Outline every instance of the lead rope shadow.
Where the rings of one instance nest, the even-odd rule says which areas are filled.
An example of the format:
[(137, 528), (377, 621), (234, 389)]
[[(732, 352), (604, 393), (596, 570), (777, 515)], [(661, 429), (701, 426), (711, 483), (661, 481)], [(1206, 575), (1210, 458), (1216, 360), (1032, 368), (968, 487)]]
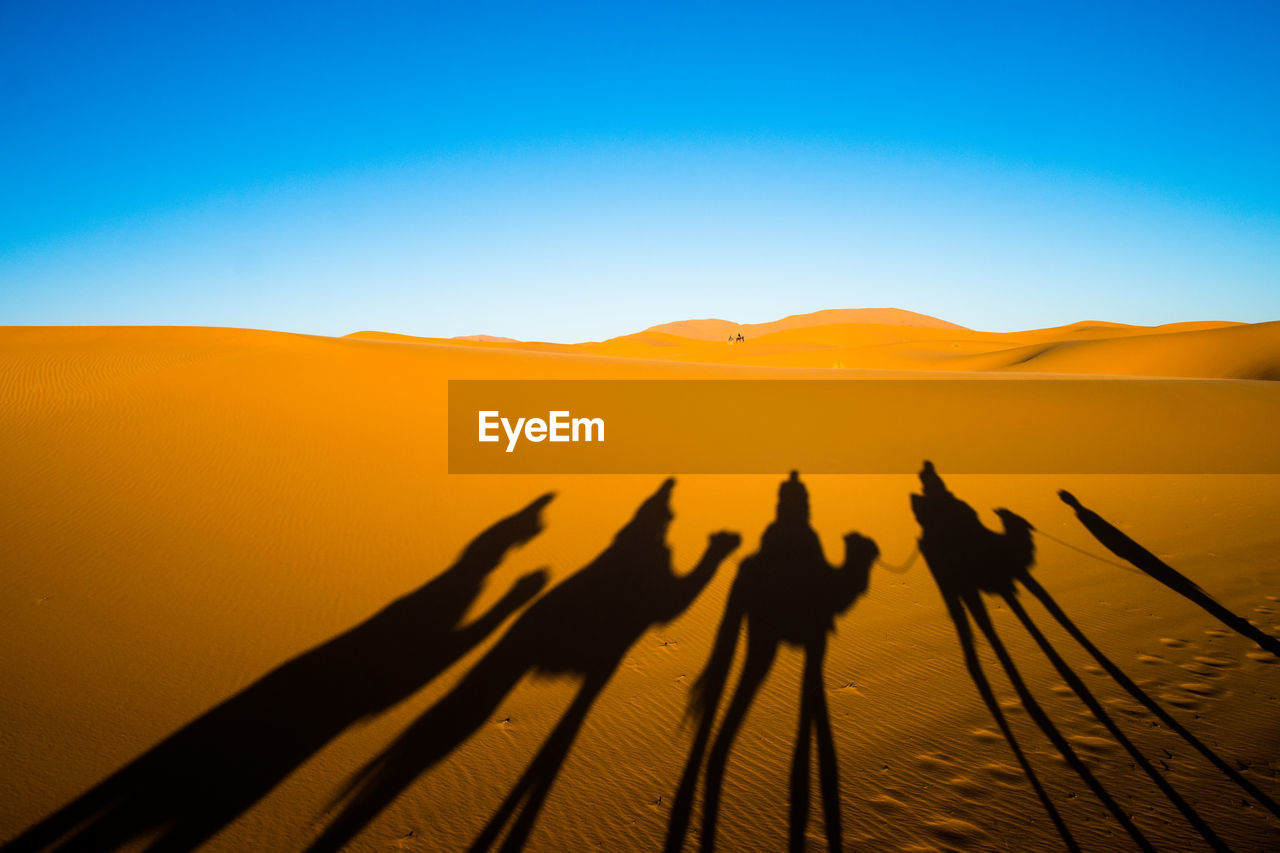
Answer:
[(1143, 850), (1155, 849), (1071, 746), (1029, 690), (989, 616), (982, 593), (1001, 597), (1065, 682), (1134, 761), (1213, 849), (1223, 851), (1230, 849), (1126, 735), (1044, 635), (1017, 598), (1016, 584), (1022, 584), (1044, 602), (1049, 594), (1029, 575), (1034, 559), (1033, 526), (1009, 510), (996, 510), (1004, 529), (1000, 534), (985, 528), (971, 507), (951, 494), (929, 461), (920, 474), (923, 494), (911, 495), (912, 508), (923, 530), (919, 545), (943, 597), (960, 639), (966, 665), (982, 697), (1068, 850), (1079, 850), (1078, 844), (1031, 766), (1006, 719), (977, 656), (970, 618), (984, 634), (1028, 714), (1067, 762), (1133, 840)]
[(1063, 490), (1058, 492), (1060, 499), (1074, 510), (1077, 518), (1096, 540), (1114, 554), (1197, 605), (1225, 625), (1272, 654), (1280, 656), (1280, 640), (1264, 632), (1246, 619), (1222, 605), (1192, 580), (1168, 565), (1095, 512), (1086, 507), (1070, 492)]
[(649, 628), (675, 619), (695, 600), (722, 561), (740, 544), (736, 533), (713, 533), (697, 566), (684, 576), (674, 573), (665, 534), (671, 521), (670, 497), (675, 481), (669, 478), (640, 508), (597, 559), (549, 591), (526, 611), (449, 693), (425, 712), (350, 780), (331, 805), (339, 812), (309, 850), (338, 851), (416, 780), (476, 733), (527, 673), (576, 677), (580, 688), (562, 717), (471, 848), (484, 851), (498, 844), (504, 828), (508, 828), (501, 851), (521, 850), (591, 707), (635, 641)]
[(197, 847), (244, 813), (315, 753), (355, 723), (381, 713), (419, 690), (467, 653), (542, 589), (547, 577), (543, 570), (522, 576), (491, 609), (467, 625), (461, 621), (483, 589), (487, 576), (501, 563), (508, 551), (529, 541), (542, 530), (541, 511), (553, 497), (548, 493), (479, 534), (447, 570), (360, 624), (272, 670), (250, 686), (203, 714), (79, 797), (14, 838), (2, 848), (7, 853), (24, 853), (53, 847), (62, 851), (100, 851), (117, 849), (152, 835), (148, 851), (187, 850)]
[[(1095, 660), (1109, 675), (1163, 724), (1209, 761), (1214, 767), (1272, 814), (1280, 818), (1280, 806), (1196, 736), (1140, 687), (1085, 635), (1043, 586), (1029, 576), (1022, 581), (1027, 590), (1040, 601), (1047, 611)], [(1191, 587), (1195, 593), (1189, 597), (1213, 614), (1215, 608), (1225, 610), (1191, 581), (1169, 567), (1095, 513), (1085, 508), (1069, 492), (1059, 491), (1060, 498), (1075, 510), (1078, 517), (1096, 538), (1117, 556), (1122, 558), (1178, 591)], [(1213, 607), (1205, 606), (1200, 597), (1209, 599)], [(1245, 637), (1257, 640), (1251, 633), (1240, 631)], [(1259, 643), (1264, 648), (1271, 650), (1269, 646)]]
[[(849, 610), (868, 587), (870, 567), (879, 553), (874, 542), (853, 532), (845, 536), (845, 564), (838, 570), (828, 564), (816, 533), (810, 525), (808, 494), (795, 471), (780, 486), (776, 517), (763, 534), (760, 549), (741, 563), (706, 667), (695, 684), (689, 710), (696, 731), (674, 801), (664, 849), (672, 853), (682, 849), (691, 818), (697, 782), (708, 745), (701, 850), (714, 850), (723, 782), (732, 745), (746, 715), (782, 644), (796, 645), (805, 651), (798, 730), (790, 770), (789, 850), (802, 850), (809, 816), (812, 739), (816, 738), (820, 785), (828, 846), (833, 852), (843, 849), (838, 765), (822, 677), (828, 633), (834, 632), (834, 616)], [(739, 635), (744, 624), (747, 632), (746, 656), (741, 676), (714, 741), (710, 741), (716, 712), (724, 692)]]

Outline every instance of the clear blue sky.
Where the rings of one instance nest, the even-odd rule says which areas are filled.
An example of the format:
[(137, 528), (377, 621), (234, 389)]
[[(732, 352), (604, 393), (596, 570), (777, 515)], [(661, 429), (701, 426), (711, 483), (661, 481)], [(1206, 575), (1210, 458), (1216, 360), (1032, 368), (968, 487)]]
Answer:
[(749, 323), (821, 308), (899, 306), (983, 329), (1029, 328), (1091, 318), (1148, 324), (1193, 319), (1280, 320), (1280, 3), (866, 3), (828, 4), (295, 3), (70, 3), (13, 1), (0, 6), (0, 324), (229, 324), (334, 335), (369, 328), (433, 335), (485, 333), (554, 340), (596, 339), (679, 318), (717, 316)]

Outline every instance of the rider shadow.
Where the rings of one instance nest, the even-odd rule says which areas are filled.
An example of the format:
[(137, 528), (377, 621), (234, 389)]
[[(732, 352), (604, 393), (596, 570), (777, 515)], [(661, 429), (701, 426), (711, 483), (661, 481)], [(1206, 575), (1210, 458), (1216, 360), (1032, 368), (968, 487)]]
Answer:
[[(728, 758), (739, 729), (783, 642), (800, 647), (805, 653), (801, 690), (799, 727), (790, 772), (789, 849), (803, 850), (809, 814), (812, 737), (816, 735), (819, 773), (828, 847), (835, 852), (843, 848), (838, 767), (822, 676), (828, 633), (834, 632), (834, 616), (849, 610), (868, 587), (870, 567), (879, 553), (874, 542), (853, 532), (845, 536), (845, 566), (836, 570), (828, 564), (817, 535), (809, 523), (808, 493), (795, 472), (780, 487), (776, 518), (764, 532), (759, 550), (741, 562), (706, 668), (695, 684), (689, 713), (696, 723), (694, 741), (674, 799), (665, 849), (673, 852), (682, 849), (691, 816), (697, 781), (708, 746), (701, 843), (704, 852), (714, 849), (721, 795)], [(743, 623), (747, 630), (747, 648), (742, 673), (713, 744), (711, 734)]]
[(131, 845), (151, 835), (148, 850), (187, 850), (197, 847), (249, 809), (314, 754), (355, 723), (381, 713), (419, 690), (471, 650), (542, 589), (547, 579), (544, 570), (525, 575), (488, 611), (465, 626), (461, 621), (482, 590), (488, 574), (500, 564), (509, 550), (527, 542), (541, 531), (541, 511), (553, 497), (547, 494), (478, 535), (446, 571), (355, 627), (279, 666), (239, 693), (200, 716), (67, 805), (31, 827), (3, 847), (6, 853), (38, 850), (53, 846), (66, 851), (104, 851)]
[(1097, 541), (1113, 553), (1202, 608), (1224, 624), (1270, 653), (1280, 656), (1280, 641), (1262, 631), (1243, 617), (1223, 606), (1193, 581), (1168, 565), (1099, 515), (1081, 504), (1070, 492), (1063, 490), (1058, 493), (1063, 502), (1074, 509), (1078, 519)]
[(1044, 635), (1017, 598), (1018, 583), (1036, 596), (1116, 681), (1205, 754), (1212, 755), (1086, 639), (1029, 572), (1034, 560), (1033, 528), (1025, 519), (1005, 509), (996, 510), (1004, 526), (1001, 534), (985, 528), (972, 508), (951, 493), (928, 461), (920, 475), (923, 493), (911, 496), (912, 507), (922, 529), (919, 547), (934, 577), (959, 636), (966, 666), (979, 692), (1068, 850), (1079, 850), (1078, 844), (1032, 767), (1009, 724), (979, 660), (970, 619), (978, 627), (990, 645), (1029, 716), (1140, 849), (1154, 849), (1130, 817), (1093, 774), (1030, 691), (993, 624), (982, 593), (1000, 596), (1059, 674), (1101, 724), (1213, 849), (1228, 850), (1223, 842), (1121, 730), (1102, 705)]
[(665, 535), (673, 517), (669, 504), (674, 481), (669, 479), (645, 501), (608, 547), (593, 562), (558, 585), (527, 609), (454, 689), (424, 713), (349, 781), (332, 805), (341, 810), (310, 849), (331, 851), (342, 848), (415, 780), (465, 742), (492, 717), (498, 706), (526, 674), (571, 675), (580, 678), (580, 688), (552, 732), (471, 848), (482, 851), (497, 845), (505, 827), (511, 824), (500, 849), (510, 852), (521, 849), (592, 705), (636, 640), (651, 627), (674, 620), (691, 604), (739, 541), (736, 533), (714, 533), (698, 565), (686, 575), (674, 574)]

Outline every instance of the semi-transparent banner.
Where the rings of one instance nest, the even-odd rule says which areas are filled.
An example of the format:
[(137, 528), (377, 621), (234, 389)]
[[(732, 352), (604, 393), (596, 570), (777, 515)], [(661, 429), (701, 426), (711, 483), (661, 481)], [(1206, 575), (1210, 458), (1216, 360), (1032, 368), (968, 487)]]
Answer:
[(796, 469), (809, 473), (913, 473), (926, 457), (952, 473), (1069, 473), (1280, 474), (1280, 383), (1179, 380), (1090, 379), (850, 380), (453, 380), (449, 381), (449, 473), (776, 474)]

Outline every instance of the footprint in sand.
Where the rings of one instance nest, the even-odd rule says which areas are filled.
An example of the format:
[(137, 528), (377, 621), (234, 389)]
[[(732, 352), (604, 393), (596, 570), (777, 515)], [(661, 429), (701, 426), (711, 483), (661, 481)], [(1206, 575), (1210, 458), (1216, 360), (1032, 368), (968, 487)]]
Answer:
[(917, 764), (934, 769), (939, 769), (953, 766), (954, 764), (950, 757), (943, 753), (934, 752), (916, 755), (914, 759)]
[(881, 794), (868, 798), (867, 802), (870, 806), (878, 811), (885, 812), (893, 812), (904, 811), (908, 808), (905, 803), (887, 794)]
[(1178, 665), (1183, 669), (1202, 678), (1222, 678), (1225, 674), (1218, 668), (1194, 661)]
[(986, 838), (986, 832), (976, 825), (960, 819), (940, 816), (933, 819), (925, 821), (925, 826), (931, 834), (948, 844), (966, 849), (975, 848), (981, 846), (981, 841)]
[(1180, 685), (1180, 689), (1196, 695), (1208, 697), (1216, 695), (1220, 692), (1220, 688), (1216, 685), (1202, 682), (1188, 682)]
[(1144, 653), (1140, 653), (1136, 656), (1138, 661), (1147, 664), (1164, 664), (1169, 662), (1168, 659), (1155, 655)]
[(1015, 766), (997, 762), (985, 764), (981, 769), (985, 774), (1000, 782), (1009, 783), (1018, 783), (1025, 777), (1021, 769)]
[(1104, 754), (1114, 750), (1119, 746), (1116, 742), (1108, 738), (1090, 735), (1074, 735), (1067, 738), (1073, 745), (1088, 753)]
[(1179, 708), (1189, 710), (1194, 710), (1199, 708), (1200, 704), (1199, 698), (1188, 696), (1184, 694), (1162, 693), (1159, 697), (1163, 703)]
[(1238, 662), (1229, 658), (1209, 655), (1203, 655), (1194, 657), (1194, 661), (1210, 666), (1218, 668), (1233, 668), (1238, 666)]
[(1225, 638), (1231, 636), (1228, 632), (1217, 629), (1206, 629), (1202, 632), (1207, 636), (1215, 638)]
[(1104, 703), (1113, 711), (1127, 715), (1137, 717), (1145, 715), (1145, 709), (1141, 706), (1129, 699), (1124, 697), (1113, 697), (1104, 700)]
[(965, 797), (971, 799), (982, 799), (990, 796), (992, 792), (989, 787), (967, 776), (957, 776), (944, 781), (946, 785)]
[(1181, 648), (1186, 647), (1189, 643), (1189, 641), (1173, 638), (1163, 637), (1158, 641), (1163, 645), (1169, 648)]

